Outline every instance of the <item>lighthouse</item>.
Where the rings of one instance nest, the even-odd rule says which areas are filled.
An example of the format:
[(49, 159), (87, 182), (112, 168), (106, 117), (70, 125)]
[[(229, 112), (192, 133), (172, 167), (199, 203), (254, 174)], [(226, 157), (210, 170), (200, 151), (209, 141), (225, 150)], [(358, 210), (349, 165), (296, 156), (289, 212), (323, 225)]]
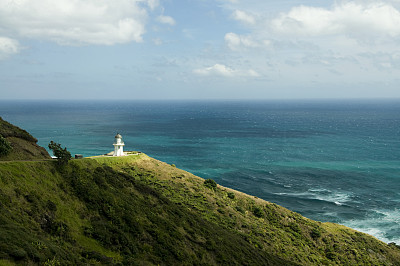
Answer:
[(123, 146), (125, 145), (123, 141), (122, 142), (122, 137), (119, 133), (115, 136), (115, 140), (113, 144), (114, 148), (114, 152), (113, 156), (122, 156), (124, 155), (123, 150)]

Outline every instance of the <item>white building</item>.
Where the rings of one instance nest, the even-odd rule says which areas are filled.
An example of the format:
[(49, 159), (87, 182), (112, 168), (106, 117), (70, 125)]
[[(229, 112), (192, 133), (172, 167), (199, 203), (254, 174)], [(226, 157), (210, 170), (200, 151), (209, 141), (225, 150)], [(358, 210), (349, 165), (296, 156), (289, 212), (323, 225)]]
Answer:
[(115, 140), (113, 145), (114, 147), (114, 152), (113, 156), (123, 156), (124, 154), (123, 150), (123, 146), (125, 145), (123, 141), (122, 140), (122, 136), (119, 134), (118, 133), (115, 137)]

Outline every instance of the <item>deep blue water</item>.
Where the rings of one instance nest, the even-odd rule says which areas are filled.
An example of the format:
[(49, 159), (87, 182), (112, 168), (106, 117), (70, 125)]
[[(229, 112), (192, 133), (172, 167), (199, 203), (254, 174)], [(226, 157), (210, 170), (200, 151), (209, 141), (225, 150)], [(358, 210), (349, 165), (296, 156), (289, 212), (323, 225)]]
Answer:
[(221, 101), (199, 102), (143, 102), (86, 102), (0, 101), (0, 114), (4, 119), (25, 129), (38, 138), (40, 145), (46, 147), (51, 139), (64, 145), (74, 154), (78, 153), (89, 156), (107, 153), (113, 149), (114, 136), (118, 131), (123, 137), (127, 150), (137, 150), (205, 178), (212, 178), (221, 184), (284, 206), (314, 220), (336, 222), (371, 234), (384, 241), (400, 243), (400, 100), (368, 100), (316, 101), (268, 101), (226, 102)]

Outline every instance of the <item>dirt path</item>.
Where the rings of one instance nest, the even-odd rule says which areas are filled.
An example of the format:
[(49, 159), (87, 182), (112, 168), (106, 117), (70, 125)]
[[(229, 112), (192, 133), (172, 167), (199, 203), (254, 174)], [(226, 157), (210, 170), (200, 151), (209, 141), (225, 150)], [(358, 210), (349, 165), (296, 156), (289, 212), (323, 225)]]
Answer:
[(35, 160), (13, 160), (1, 161), (0, 159), (0, 163), (4, 163), (19, 162), (35, 162), (48, 161), (52, 161), (56, 159), (37, 159)]

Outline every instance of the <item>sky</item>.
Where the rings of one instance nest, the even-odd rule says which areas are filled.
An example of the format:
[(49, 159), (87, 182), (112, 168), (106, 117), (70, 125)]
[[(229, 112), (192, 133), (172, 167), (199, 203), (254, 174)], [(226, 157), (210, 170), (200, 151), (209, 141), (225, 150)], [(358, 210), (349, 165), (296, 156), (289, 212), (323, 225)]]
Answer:
[(0, 99), (242, 99), (343, 98), (400, 98), (400, 0), (331, 1), (269, 0), (48, 0), (0, 0)]

